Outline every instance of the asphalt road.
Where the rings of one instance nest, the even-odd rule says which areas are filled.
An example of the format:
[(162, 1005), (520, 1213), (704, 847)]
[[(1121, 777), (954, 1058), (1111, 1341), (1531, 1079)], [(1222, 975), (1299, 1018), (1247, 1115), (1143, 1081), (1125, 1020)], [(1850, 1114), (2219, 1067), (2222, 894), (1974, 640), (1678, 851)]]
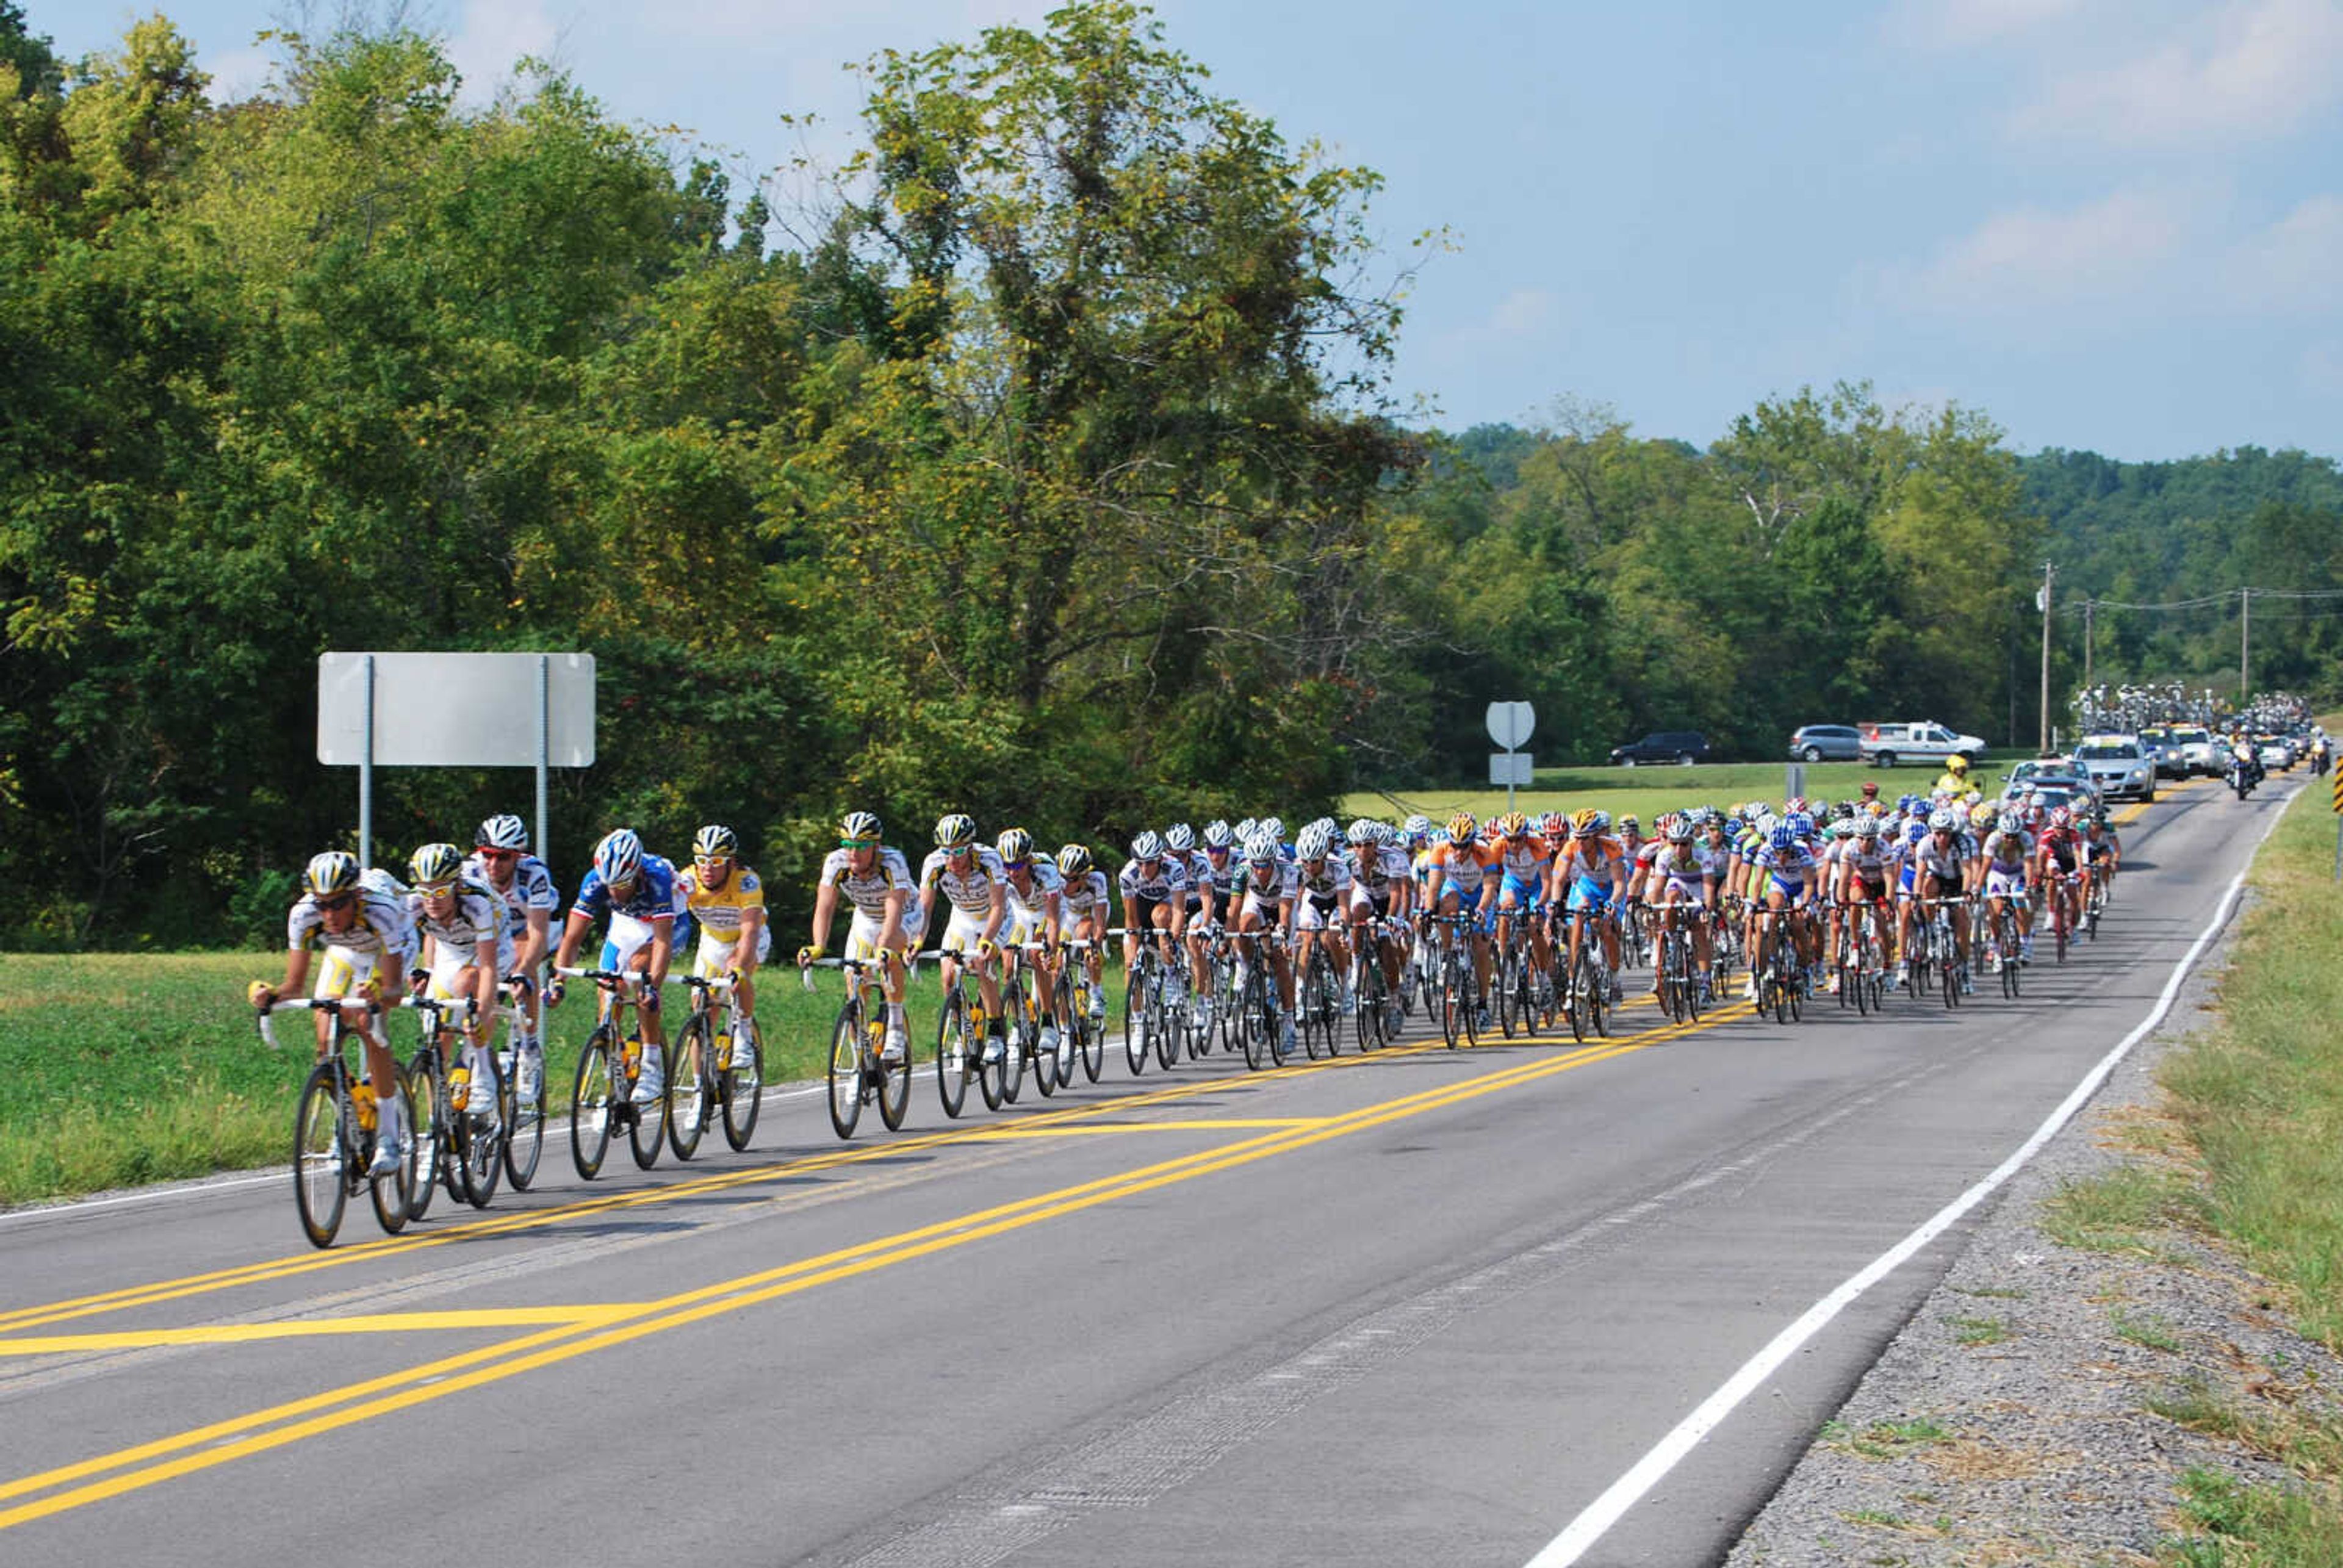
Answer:
[[(2126, 829), (2127, 872), (2100, 938), (2056, 967), (2044, 948), (2019, 1001), (1898, 1000), (1875, 1021), (1823, 1004), (1786, 1029), (1731, 1008), (1684, 1032), (1633, 1005), (1607, 1043), (1404, 1047), (1256, 1075), (1221, 1056), (1131, 1081), (1112, 1051), (1105, 1084), (950, 1124), (920, 1078), (910, 1127), (837, 1142), (815, 1098), (773, 1104), (752, 1149), (638, 1174), (617, 1150), (600, 1182), (578, 1184), (551, 1140), (538, 1190), (382, 1239), (360, 1208), (330, 1253), (302, 1242), (287, 1181), (0, 1217), (0, 1564), (260, 1564), (421, 1553), (521, 1563), (1523, 1563), (1774, 1334), (2005, 1158), (2148, 1008), (2295, 779), (2239, 804), (2209, 784), (2173, 792)], [(1588, 1563), (1715, 1562), (1962, 1241), (1958, 1227), (1851, 1305), (1590, 1550)]]

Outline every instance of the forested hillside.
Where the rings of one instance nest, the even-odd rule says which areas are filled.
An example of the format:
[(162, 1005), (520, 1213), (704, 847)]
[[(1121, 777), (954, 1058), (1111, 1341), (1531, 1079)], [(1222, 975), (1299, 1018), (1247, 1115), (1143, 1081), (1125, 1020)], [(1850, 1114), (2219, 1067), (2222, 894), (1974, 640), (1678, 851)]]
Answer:
[[(441, 47), (409, 33), (284, 38), (269, 90), (225, 103), (166, 19), (140, 23), (106, 58), (57, 61), (13, 0), (0, 1), (0, 873), (11, 885), (0, 945), (245, 940), (275, 927), (299, 861), (352, 836), (354, 778), (315, 763), (315, 658), (327, 648), (585, 648), (600, 661), (599, 763), (557, 779), (555, 860), (571, 883), (593, 836), (621, 821), (673, 848), (701, 820), (730, 820), (785, 906), (795, 902), (843, 807), (870, 806), (913, 844), (947, 807), (1041, 836), (1119, 841), (1143, 822), (1276, 809), (1295, 820), (1349, 786), (1477, 772), (1488, 699), (1536, 700), (1541, 760), (1588, 756), (1651, 724), (1703, 726), (1725, 745), (1770, 755), (1788, 724), (1865, 713), (1932, 715), (1996, 737), (2033, 724), (2034, 574), (2046, 548), (2096, 591), (2137, 597), (2333, 567), (2333, 466), (2241, 452), (2192, 500), (2192, 465), (2124, 469), (2070, 453), (2021, 461), (1977, 410), (1897, 415), (1857, 385), (1769, 399), (1697, 447), (1639, 437), (1596, 406), (1558, 405), (1546, 429), (1423, 433), (1393, 421), (1384, 394), (1409, 260), (1369, 243), (1373, 172), (1330, 164), (1208, 85), (1140, 7), (1092, 3), (960, 45), (869, 61), (862, 154), (788, 210), (599, 106), (588, 85), (540, 71), (491, 107), (465, 108)], [(526, 800), (526, 775), (385, 772), (377, 789), (383, 859)], [(2187, 657), (2219, 628), (2173, 626)]]

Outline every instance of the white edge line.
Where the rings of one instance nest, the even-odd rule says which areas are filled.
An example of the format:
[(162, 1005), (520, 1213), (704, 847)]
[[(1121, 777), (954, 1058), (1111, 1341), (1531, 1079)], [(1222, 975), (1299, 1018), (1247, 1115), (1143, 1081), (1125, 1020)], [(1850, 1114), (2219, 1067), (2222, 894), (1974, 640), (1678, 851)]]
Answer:
[(2028, 1161), (2086, 1103), (2130, 1050), (2161, 1023), (2196, 960), (2229, 920), (2255, 857), (2282, 819), (2290, 799), (2277, 811), (2227, 892), (2212, 920), (2176, 967), (2150, 1013), (2092, 1069), (2028, 1140), (1995, 1170), (1783, 1330), (1571, 1522), (1530, 1561), (1529, 1568), (1569, 1568), (1742, 1402), (1847, 1305), (1942, 1233)]

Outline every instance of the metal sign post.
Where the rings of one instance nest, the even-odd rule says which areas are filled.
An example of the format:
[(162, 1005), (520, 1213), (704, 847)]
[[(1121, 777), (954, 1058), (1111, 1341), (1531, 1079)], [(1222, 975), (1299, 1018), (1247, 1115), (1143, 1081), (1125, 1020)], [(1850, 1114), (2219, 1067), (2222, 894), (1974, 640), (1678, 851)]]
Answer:
[(591, 655), (573, 653), (326, 653), (319, 658), (317, 758), (326, 766), (355, 765), (359, 770), (359, 851), (362, 863), (372, 862), (373, 769), (380, 766), (527, 767), (536, 769), (537, 851), (546, 853), (549, 831), (549, 769), (588, 767), (595, 761), (595, 664)]
[(2338, 766), (2335, 769), (2334, 782), (2332, 788), (2332, 809), (2338, 819), (2338, 847), (2334, 879), (2343, 883), (2343, 766)]
[(1515, 788), (1531, 784), (1531, 758), (1518, 753), (1534, 733), (1535, 719), (1533, 705), (1523, 700), (1489, 703), (1484, 721), (1491, 739), (1504, 750), (1491, 758), (1491, 783), (1503, 783), (1507, 789), (1508, 812), (1515, 809)]

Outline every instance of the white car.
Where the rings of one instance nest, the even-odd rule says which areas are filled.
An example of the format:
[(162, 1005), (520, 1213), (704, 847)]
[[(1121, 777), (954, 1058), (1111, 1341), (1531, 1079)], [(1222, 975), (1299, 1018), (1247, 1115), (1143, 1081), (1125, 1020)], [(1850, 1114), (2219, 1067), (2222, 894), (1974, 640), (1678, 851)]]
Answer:
[(2156, 769), (2154, 759), (2136, 737), (2126, 735), (2101, 735), (2089, 738), (2076, 749), (2072, 760), (2095, 787), (2101, 799), (2125, 798), (2154, 801)]

